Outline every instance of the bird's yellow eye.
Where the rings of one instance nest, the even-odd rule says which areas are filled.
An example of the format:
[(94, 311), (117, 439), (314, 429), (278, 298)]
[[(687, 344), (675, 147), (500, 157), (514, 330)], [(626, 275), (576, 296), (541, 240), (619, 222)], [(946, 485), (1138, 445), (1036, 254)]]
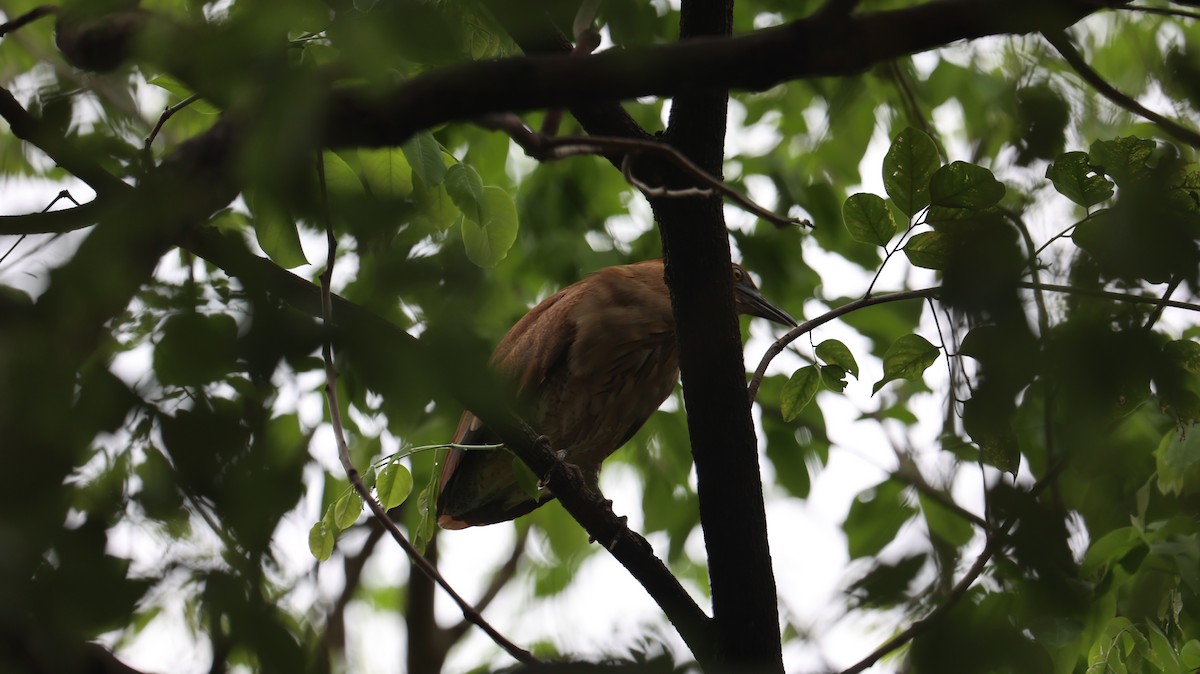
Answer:
[(732, 272), (733, 270), (733, 279), (735, 283), (740, 283), (743, 279), (744, 273), (741, 268), (734, 266)]

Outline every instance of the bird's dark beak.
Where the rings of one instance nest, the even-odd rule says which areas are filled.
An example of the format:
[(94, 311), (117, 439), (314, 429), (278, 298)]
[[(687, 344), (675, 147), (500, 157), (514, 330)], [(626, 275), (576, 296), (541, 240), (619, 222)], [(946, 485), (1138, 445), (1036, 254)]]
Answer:
[(742, 282), (735, 284), (735, 300), (740, 313), (764, 318), (777, 323), (791, 327), (799, 326), (797, 321), (788, 314), (767, 300), (748, 278)]

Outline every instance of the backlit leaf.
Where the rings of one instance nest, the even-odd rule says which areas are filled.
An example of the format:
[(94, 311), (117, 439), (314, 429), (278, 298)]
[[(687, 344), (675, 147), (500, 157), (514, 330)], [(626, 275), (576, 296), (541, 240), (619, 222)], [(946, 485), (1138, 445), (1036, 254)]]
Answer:
[(852, 353), (843, 343), (835, 339), (829, 339), (822, 342), (815, 347), (815, 355), (825, 363), (831, 365), (838, 365), (853, 376), (858, 377), (858, 366)]
[(402, 504), (411, 493), (413, 486), (413, 476), (406, 466), (398, 461), (392, 461), (387, 464), (379, 474), (376, 483), (376, 490), (380, 501), (385, 509), (389, 510)]
[(404, 198), (413, 192), (413, 169), (403, 152), (396, 148), (381, 148), (375, 149), (359, 148), (358, 153), (362, 180), (376, 197), (394, 200)]
[(892, 380), (901, 379), (919, 380), (924, 372), (938, 357), (940, 350), (921, 336), (910, 334), (902, 337), (894, 342), (885, 353), (883, 359), (883, 378), (873, 386), (873, 394), (878, 392), (881, 387)]
[(484, 187), (478, 172), (471, 166), (461, 163), (456, 163), (447, 169), (445, 180), (445, 185), (447, 192), (454, 203), (467, 219), (476, 223), (483, 222), (484, 196)]
[(1148, 174), (1147, 163), (1155, 147), (1154, 141), (1133, 136), (1127, 136), (1107, 141), (1101, 140), (1093, 142), (1089, 149), (1091, 163), (1101, 169), (1119, 185)]
[(485, 186), (483, 190), (483, 222), (479, 224), (465, 217), (462, 223), (462, 235), (467, 254), (471, 261), (482, 267), (493, 267), (506, 257), (509, 249), (515, 241), (518, 227), (516, 207), (508, 193), (496, 186)]
[(1114, 184), (1103, 176), (1095, 173), (1085, 152), (1070, 152), (1058, 156), (1052, 164), (1047, 167), (1046, 176), (1052, 183), (1057, 191), (1072, 201), (1086, 208), (1102, 202), (1113, 196)]
[(952, 235), (938, 231), (917, 233), (904, 245), (903, 250), (911, 263), (915, 266), (931, 269), (940, 270), (945, 269), (950, 259)]
[(781, 395), (781, 406), (784, 420), (789, 422), (795, 419), (814, 396), (820, 385), (820, 373), (815, 366), (807, 366), (796, 370), (783, 387)]
[(930, 203), (930, 181), (940, 164), (936, 145), (927, 134), (909, 126), (896, 137), (885, 156), (883, 164), (883, 178), (885, 190), (899, 209), (907, 215), (912, 216)]
[(324, 561), (328, 560), (332, 553), (334, 547), (335, 535), (330, 529), (326, 521), (323, 519), (313, 525), (310, 530), (308, 540), (310, 552), (319, 561)]
[(849, 197), (843, 207), (843, 218), (852, 238), (860, 242), (884, 247), (895, 233), (896, 227), (892, 214), (886, 203), (882, 198), (872, 194), (858, 193)]
[(442, 184), (446, 174), (446, 167), (442, 154), (441, 146), (429, 132), (416, 134), (400, 147), (413, 172), (424, 184), (428, 188), (433, 188)]
[(1005, 188), (987, 168), (964, 162), (957, 161), (937, 169), (930, 181), (930, 201), (933, 205), (950, 207), (983, 209), (997, 204), (1005, 194)]

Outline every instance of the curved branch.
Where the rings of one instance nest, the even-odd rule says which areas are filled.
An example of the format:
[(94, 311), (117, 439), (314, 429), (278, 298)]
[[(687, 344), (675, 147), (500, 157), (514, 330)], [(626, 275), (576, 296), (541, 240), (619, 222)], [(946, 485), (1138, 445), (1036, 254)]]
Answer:
[[(659, 140), (638, 138), (597, 136), (551, 136), (534, 131), (526, 126), (514, 115), (488, 115), (475, 120), (477, 124), (486, 128), (504, 131), (530, 156), (541, 161), (554, 161), (577, 155), (597, 155), (623, 157), (621, 167), (627, 181), (649, 198), (663, 197), (720, 195), (744, 210), (779, 227), (799, 226), (812, 227), (812, 223), (806, 219), (790, 218), (778, 215), (755, 203), (735, 190), (722, 180), (705, 171), (675, 148)], [(631, 174), (630, 160), (643, 152), (658, 155), (667, 159), (695, 179), (703, 188), (657, 188), (647, 185)]]
[(748, 386), (748, 392), (752, 403), (755, 399), (769, 363), (792, 342), (801, 336), (828, 322), (859, 309), (880, 304), (922, 298), (934, 297), (941, 291), (940, 286), (923, 289), (894, 292), (855, 300), (830, 311), (817, 318), (805, 322), (794, 328), (773, 343), (762, 358)]
[(1083, 80), (1116, 105), (1148, 120), (1157, 125), (1174, 138), (1195, 148), (1200, 148), (1200, 133), (1186, 127), (1160, 114), (1148, 109), (1129, 96), (1118, 90), (1110, 84), (1084, 60), (1082, 56), (1072, 44), (1063, 29), (1043, 32), (1043, 36), (1059, 53), (1067, 63)]
[(34, 8), (22, 15), (10, 21), (0, 25), (0, 36), (4, 36), (11, 32), (15, 31), (32, 22), (40, 18), (51, 15), (57, 15), (61, 10), (57, 6), (47, 5), (43, 5)]

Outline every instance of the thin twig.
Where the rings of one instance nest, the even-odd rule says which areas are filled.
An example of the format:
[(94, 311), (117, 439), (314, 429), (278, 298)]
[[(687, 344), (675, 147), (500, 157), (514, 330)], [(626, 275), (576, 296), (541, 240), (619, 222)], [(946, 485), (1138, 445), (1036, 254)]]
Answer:
[[(1023, 218), (1016, 212), (1007, 208), (1002, 208), (1001, 212), (1013, 223), (1020, 232), (1030, 256), (1029, 265), (1032, 282), (1038, 286), (1041, 282), (1037, 257), (1038, 250), (1031, 233)], [(1039, 333), (1043, 336), (1047, 335), (1049, 330), (1049, 316), (1043, 292), (1035, 289), (1034, 296), (1038, 317)]]
[[(740, 208), (779, 227), (802, 226), (812, 228), (812, 223), (806, 219), (789, 218), (775, 214), (745, 197), (718, 178), (708, 173), (670, 145), (655, 140), (600, 136), (570, 136), (552, 137), (530, 130), (514, 114), (486, 115), (474, 121), (483, 127), (506, 132), (530, 156), (540, 161), (554, 161), (578, 155), (626, 155), (621, 163), (626, 180), (649, 197), (711, 196), (719, 194)], [(663, 190), (668, 188), (650, 186), (632, 176), (631, 167), (632, 157), (642, 153), (657, 154), (673, 162), (705, 187)]]
[[(989, 535), (983, 549), (970, 568), (951, 590), (944, 601), (923, 618), (913, 622), (910, 626), (882, 645), (862, 660), (851, 667), (844, 670), (839, 674), (858, 674), (874, 664), (879, 660), (907, 643), (943, 616), (960, 601), (982, 573), (987, 564), (1001, 546), (999, 542), (1016, 523), (1016, 518), (1007, 521)], [(1031, 497), (1037, 497), (1065, 469), (1065, 461), (1060, 461), (1049, 469), (1046, 474), (1034, 484), (1028, 492)]]
[(1083, 80), (1116, 105), (1128, 111), (1145, 118), (1157, 125), (1174, 138), (1195, 148), (1200, 148), (1200, 134), (1168, 118), (1145, 107), (1129, 96), (1118, 90), (1106, 81), (1100, 74), (1088, 65), (1076, 48), (1072, 45), (1066, 33), (1061, 30), (1042, 32), (1043, 36), (1059, 53), (1067, 63)]
[(792, 329), (772, 344), (762, 358), (748, 386), (748, 392), (751, 403), (755, 399), (766, 370), (771, 361), (793, 341), (803, 335), (828, 322), (859, 309), (880, 304), (936, 296), (941, 290), (939, 286), (925, 289), (903, 291), (878, 295), (853, 301), (832, 310), (817, 318), (807, 321)]
[(996, 545), (990, 536), (983, 550), (962, 578), (956, 583), (947, 596), (946, 600), (933, 609), (927, 616), (910, 624), (907, 628), (886, 642), (856, 664), (842, 671), (841, 674), (857, 674), (872, 666), (883, 657), (907, 643), (934, 622), (940, 618), (959, 602), (982, 572), (994, 554)]
[(885, 244), (885, 257), (877, 269), (864, 295), (864, 299), (870, 298), (874, 287), (876, 283), (879, 279), (885, 266), (896, 253), (900, 251), (906, 239), (919, 223), (913, 219), (910, 223), (906, 231), (900, 236), (892, 250), (888, 251)]
[(0, 37), (19, 29), (31, 22), (43, 17), (51, 15), (57, 15), (61, 11), (59, 7), (50, 5), (43, 5), (34, 8), (13, 20), (0, 25)]
[(1110, 299), (1123, 302), (1137, 304), (1145, 304), (1200, 312), (1200, 304), (1181, 302), (1162, 298), (1142, 296), (1103, 290), (1051, 284), (1038, 284), (1023, 281), (1016, 283), (1019, 287), (1036, 290), (1040, 290), (1059, 293), (1081, 295)]
[[(66, 199), (70, 201), (78, 208), (79, 204), (73, 197), (68, 190), (62, 190), (49, 204), (40, 211), (40, 214), (46, 214), (59, 200)], [(22, 234), (18, 239), (0, 258), (0, 264), (24, 241), (28, 234)]]
[[(830, 321), (863, 308), (876, 305), (919, 298), (936, 297), (941, 291), (940, 286), (922, 289), (902, 291), (862, 298), (848, 303), (830, 311), (817, 318), (807, 321), (792, 329), (769, 347), (755, 371), (748, 386), (750, 401), (754, 401), (768, 366), (772, 360), (797, 338)], [(1165, 298), (1149, 297), (1087, 288), (1020, 281), (1015, 285), (1030, 290), (1100, 297), (1128, 303), (1153, 305), (1166, 308), (1174, 308), (1200, 312), (1200, 304), (1176, 301)]]
[[(337, 373), (333, 363), (332, 342), (327, 333), (322, 349), (326, 375), (326, 396), (340, 461), (348, 478), (363, 501), (409, 557), (415, 566), (444, 590), (460, 608), (465, 620), (479, 627), (497, 644), (519, 662), (526, 664), (538, 664), (539, 660), (526, 650), (515, 645), (488, 623), (466, 600), (461, 597), (430, 562), (418, 552), (363, 483), (360, 475), (350, 459), (349, 448), (346, 442), (336, 390)], [(331, 280), (336, 256), (336, 240), (328, 207), (325, 185), (325, 176), (322, 157), (318, 155), (317, 168), (326, 225), (327, 243), (327, 265), (321, 276), (322, 322), (328, 331), (333, 329)]]
[[(1148, 318), (1143, 329), (1148, 332), (1152, 329), (1155, 324), (1161, 317), (1165, 309), (1164, 304), (1157, 305)], [(1167, 301), (1179, 286), (1183, 279), (1183, 275), (1177, 275), (1171, 279), (1161, 298)]]
[(153, 142), (165, 123), (167, 121), (178, 112), (201, 98), (197, 94), (193, 94), (174, 105), (166, 107), (160, 116), (157, 122), (149, 134), (144, 140), (144, 152), (149, 156), (151, 152), (151, 147)]

